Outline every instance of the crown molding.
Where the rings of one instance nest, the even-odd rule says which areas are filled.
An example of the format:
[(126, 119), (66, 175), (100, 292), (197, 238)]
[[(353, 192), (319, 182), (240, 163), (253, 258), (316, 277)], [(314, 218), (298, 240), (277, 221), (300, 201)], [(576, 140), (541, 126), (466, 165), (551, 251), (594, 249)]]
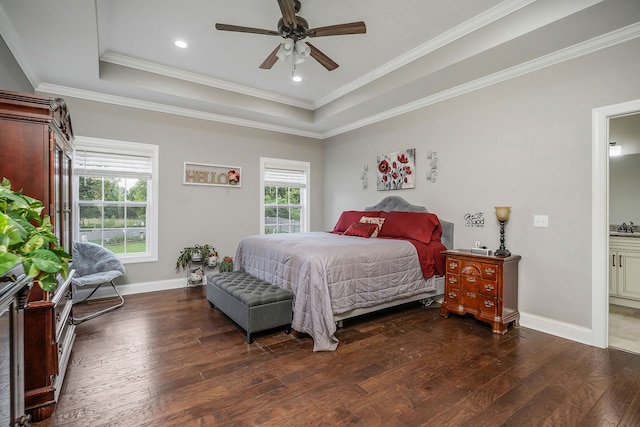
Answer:
[(455, 87), (350, 123), (324, 132), (313, 132), (286, 126), (272, 125), (267, 123), (189, 109), (175, 107), (163, 104), (138, 100), (44, 83), (37, 86), (37, 91), (69, 96), (83, 99), (177, 115), (270, 131), (322, 140), (373, 124), (468, 93), (515, 78), (622, 43), (640, 37), (640, 22), (620, 29), (561, 50)]
[(413, 111), (428, 106), (493, 85), (515, 78), (573, 59), (640, 37), (640, 22), (620, 29), (538, 58), (458, 86), (395, 108), (386, 111), (328, 131), (323, 134), (324, 139), (344, 133)]
[(402, 67), (415, 60), (420, 58), (505, 17), (518, 10), (535, 2), (535, 0), (518, 0), (514, 1), (505, 1), (432, 39), (389, 62), (375, 69), (350, 83), (324, 96), (313, 103), (313, 110), (325, 105)]
[(320, 133), (284, 126), (270, 124), (262, 122), (184, 108), (158, 103), (145, 101), (124, 97), (52, 84), (42, 83), (34, 90), (41, 92), (99, 102), (121, 106), (135, 108), (169, 114), (240, 126), (310, 138), (317, 139), (322, 139), (322, 134)]
[(296, 98), (280, 95), (270, 92), (198, 74), (154, 63), (107, 51), (101, 57), (102, 61), (117, 65), (123, 66), (170, 77), (194, 83), (230, 91), (237, 93), (309, 110), (313, 109), (313, 103)]

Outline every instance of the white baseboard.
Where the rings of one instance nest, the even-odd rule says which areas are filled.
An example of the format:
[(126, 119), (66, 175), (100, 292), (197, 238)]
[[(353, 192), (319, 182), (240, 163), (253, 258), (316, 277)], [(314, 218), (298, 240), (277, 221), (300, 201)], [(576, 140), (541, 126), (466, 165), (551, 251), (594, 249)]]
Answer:
[(627, 307), (638, 309), (640, 309), (640, 301), (610, 296), (609, 299), (610, 304), (612, 304)]
[(591, 329), (539, 316), (526, 313), (520, 312), (520, 325), (532, 329), (545, 333), (574, 341), (589, 345), (593, 345), (593, 334)]
[[(183, 278), (160, 281), (155, 281), (138, 283), (122, 284), (116, 284), (117, 288), (123, 296), (149, 292), (181, 288), (186, 287), (186, 279)], [(107, 298), (116, 296), (111, 286), (107, 284), (100, 287), (90, 299), (94, 299)], [(81, 299), (90, 293), (91, 289), (82, 289), (74, 294), (74, 301), (82, 300)]]

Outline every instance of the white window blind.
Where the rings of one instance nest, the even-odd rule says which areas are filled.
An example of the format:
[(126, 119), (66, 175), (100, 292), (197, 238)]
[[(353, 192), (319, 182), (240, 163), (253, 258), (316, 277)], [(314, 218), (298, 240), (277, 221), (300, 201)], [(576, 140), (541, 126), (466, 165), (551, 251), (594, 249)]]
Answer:
[(74, 173), (79, 176), (122, 177), (141, 178), (148, 179), (152, 177), (152, 158), (148, 156), (137, 156), (125, 154), (109, 153), (86, 150), (76, 150), (74, 160)]
[(267, 167), (264, 171), (264, 185), (267, 186), (285, 187), (292, 188), (306, 188), (306, 171), (269, 168)]

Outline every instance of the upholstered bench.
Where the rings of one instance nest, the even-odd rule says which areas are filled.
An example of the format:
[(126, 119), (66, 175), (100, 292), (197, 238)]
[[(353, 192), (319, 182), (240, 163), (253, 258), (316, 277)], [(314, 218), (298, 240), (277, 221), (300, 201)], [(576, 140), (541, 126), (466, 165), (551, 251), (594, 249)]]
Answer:
[(254, 333), (284, 326), (286, 334), (291, 333), (292, 311), (292, 292), (278, 287), (245, 272), (234, 271), (208, 275), (206, 292), (207, 298), (212, 308), (217, 308), (225, 314), (246, 331), (248, 344), (253, 343)]

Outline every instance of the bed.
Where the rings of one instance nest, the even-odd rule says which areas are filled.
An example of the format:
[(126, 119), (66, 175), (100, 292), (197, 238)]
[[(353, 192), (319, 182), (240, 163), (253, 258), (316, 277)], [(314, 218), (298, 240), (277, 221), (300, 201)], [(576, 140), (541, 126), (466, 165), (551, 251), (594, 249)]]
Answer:
[[(310, 335), (314, 341), (313, 351), (334, 351), (339, 343), (335, 335), (338, 322), (360, 315), (414, 301), (432, 302), (444, 293), (444, 257), (440, 251), (453, 247), (453, 224), (440, 219), (425, 208), (412, 205), (394, 195), (360, 211), (344, 211), (331, 232), (255, 235), (243, 239), (238, 246), (234, 268), (248, 273), (294, 293), (292, 329)], [(365, 238), (370, 232), (375, 237)]]

